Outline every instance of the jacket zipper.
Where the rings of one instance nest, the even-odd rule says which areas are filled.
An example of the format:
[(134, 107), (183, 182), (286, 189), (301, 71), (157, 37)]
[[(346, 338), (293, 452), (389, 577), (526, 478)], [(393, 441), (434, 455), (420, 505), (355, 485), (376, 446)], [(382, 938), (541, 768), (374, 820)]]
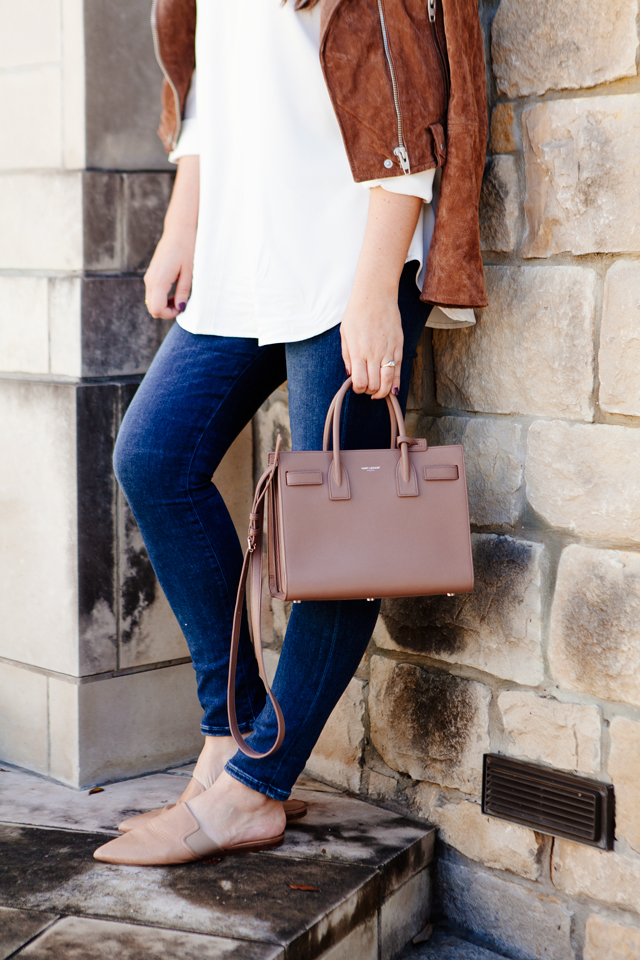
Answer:
[(155, 56), (165, 78), (171, 89), (174, 99), (176, 118), (176, 126), (171, 144), (171, 149), (175, 149), (181, 129), (181, 110), (179, 94), (166, 68), (161, 56), (157, 27), (156, 16), (158, 4), (158, 0), (153, 0), (150, 18)]
[(437, 0), (428, 0), (428, 15), (432, 30), (441, 70), (445, 87), (445, 97), (448, 104), (450, 94), (449, 87), (449, 78), (436, 28), (436, 4)]
[[(390, 49), (382, 0), (377, 0), (378, 9), (385, 54), (390, 73), (392, 86), (394, 104), (397, 120), (398, 145), (393, 151), (398, 160), (405, 175), (410, 175), (410, 163), (403, 135), (403, 119), (400, 104), (396, 72)], [(430, 4), (434, 0), (429, 0)]]

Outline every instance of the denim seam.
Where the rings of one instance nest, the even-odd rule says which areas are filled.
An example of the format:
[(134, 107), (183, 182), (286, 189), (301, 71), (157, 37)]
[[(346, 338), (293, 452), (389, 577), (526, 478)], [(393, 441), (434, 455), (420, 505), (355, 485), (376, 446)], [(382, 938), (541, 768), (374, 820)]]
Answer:
[[(201, 431), (186, 472), (186, 492), (202, 533), (215, 559), (227, 592), (227, 596), (230, 610), (233, 611), (235, 604), (231, 596), (229, 585), (217, 552), (201, 520), (190, 490), (189, 480), (192, 473), (194, 461), (205, 434), (222, 407), (241, 380), (255, 364), (257, 357), (247, 367), (236, 378), (224, 397), (217, 406), (204, 427)], [(253, 696), (248, 679), (246, 666), (240, 650), (239, 662), (242, 672), (244, 685), (249, 694), (249, 701), (254, 723), (257, 717), (253, 701)]]

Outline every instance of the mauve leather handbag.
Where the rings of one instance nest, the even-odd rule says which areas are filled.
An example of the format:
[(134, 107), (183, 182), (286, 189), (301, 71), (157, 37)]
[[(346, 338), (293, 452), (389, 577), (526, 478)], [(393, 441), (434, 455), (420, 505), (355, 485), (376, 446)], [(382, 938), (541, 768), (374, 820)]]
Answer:
[[(228, 688), (229, 725), (240, 751), (254, 758), (268, 756), (280, 747), (285, 732), (283, 715), (266, 680), (261, 641), (262, 556), (264, 504), (268, 503), (267, 557), (269, 590), (273, 597), (293, 601), (404, 597), (471, 592), (474, 580), (463, 448), (459, 445), (428, 447), (426, 440), (406, 437), (403, 415), (396, 397), (386, 397), (391, 418), (391, 449), (340, 450), (341, 405), (352, 380), (348, 378), (336, 395), (326, 417), (322, 451), (282, 451), (280, 436), (256, 489), (250, 520), (248, 542), (234, 614)], [(267, 753), (259, 754), (245, 743), (238, 727), (235, 708), (235, 678), (242, 611), (247, 579), (250, 583), (250, 617), (253, 639), (261, 674), (279, 724), (276, 741)]]

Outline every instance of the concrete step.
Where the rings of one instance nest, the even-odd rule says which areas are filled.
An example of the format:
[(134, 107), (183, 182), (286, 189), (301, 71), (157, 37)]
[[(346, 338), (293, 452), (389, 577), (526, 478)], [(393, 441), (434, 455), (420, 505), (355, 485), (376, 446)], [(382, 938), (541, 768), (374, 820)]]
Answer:
[(397, 960), (505, 960), (502, 956), (491, 951), (463, 940), (444, 931), (436, 930), (431, 939), (427, 942), (415, 945), (410, 944), (402, 951)]
[(0, 775), (0, 959), (44, 960), (242, 960), (391, 960), (428, 921), (431, 897), (429, 868), (433, 855), (434, 831), (423, 825), (308, 780), (300, 781), (293, 795), (309, 801), (308, 817), (289, 826), (284, 846), (273, 851), (229, 857), (221, 861), (163, 868), (124, 867), (98, 863), (91, 855), (124, 817), (174, 801), (183, 790), (190, 767), (105, 786), (101, 793), (79, 792), (11, 768)]

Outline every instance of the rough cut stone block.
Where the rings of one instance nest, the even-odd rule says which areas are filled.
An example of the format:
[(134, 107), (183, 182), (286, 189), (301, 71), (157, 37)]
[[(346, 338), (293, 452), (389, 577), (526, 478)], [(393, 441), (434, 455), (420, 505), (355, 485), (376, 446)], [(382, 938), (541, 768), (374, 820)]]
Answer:
[(522, 448), (522, 427), (517, 423), (503, 419), (451, 417), (425, 418), (418, 425), (418, 435), (427, 437), (429, 444), (434, 445), (463, 444), (465, 456), (465, 467), (469, 499), (470, 523), (478, 525), (514, 525), (519, 517), (523, 503), (524, 463), (524, 452)]
[(601, 770), (602, 713), (599, 707), (564, 703), (532, 693), (517, 691), (506, 691), (498, 695), (498, 705), (506, 738), (506, 751), (509, 755), (559, 768), (594, 775)]
[(83, 211), (84, 257), (86, 270), (110, 271), (123, 269), (123, 245), (122, 204), (123, 180), (120, 174), (114, 172), (84, 171), (83, 176)]
[(0, 261), (4, 270), (78, 271), (83, 268), (82, 219), (82, 175), (79, 171), (67, 172), (58, 171), (42, 172), (30, 171), (25, 173), (4, 173), (0, 175), (0, 222), (11, 225), (11, 229), (0, 230)]
[(564, 893), (572, 897), (586, 897), (614, 906), (625, 907), (640, 913), (640, 858), (633, 856), (624, 856), (611, 851), (605, 851), (564, 840), (556, 839), (554, 844), (552, 868), (552, 879), (555, 886)]
[(565, 688), (587, 692), (607, 700), (620, 701), (640, 705), (640, 554), (609, 550), (597, 550), (575, 544), (566, 547), (561, 556), (551, 617), (549, 649), (548, 654), (552, 675)]
[(495, 156), (489, 158), (486, 164), (480, 202), (480, 238), (482, 251), (511, 252), (515, 247), (517, 240), (517, 226), (519, 211), (519, 197), (520, 193), (518, 175), (515, 158), (508, 156)]
[(477, 326), (458, 331), (434, 331), (433, 340), (438, 402), (443, 406), (505, 414), (517, 413), (585, 420), (593, 420), (592, 394), (594, 371), (593, 342), (595, 318), (597, 277), (594, 271), (581, 267), (493, 267), (485, 268), (489, 305), (483, 312)]
[(513, 153), (517, 147), (515, 140), (514, 127), (515, 120), (513, 105), (509, 103), (499, 103), (494, 108), (492, 112), (490, 133), (491, 139), (491, 148), (494, 154)]
[(81, 327), (81, 299), (82, 279), (78, 276), (54, 278), (49, 279), (49, 338), (50, 372), (55, 375), (62, 375), (78, 378), (82, 376)]
[(0, 35), (0, 68), (5, 69), (51, 63), (59, 60), (61, 56), (61, 21), (59, 0), (21, 0), (20, 4), (4, 4), (2, 12), (2, 31)]
[(76, 410), (74, 385), (0, 379), (0, 422), (2, 426), (2, 469), (0, 473), (0, 501), (2, 505), (2, 534), (0, 538), (0, 608), (2, 615), (0, 634), (0, 656), (63, 672), (76, 673), (78, 661), (77, 622), (78, 600), (77, 585)]
[(51, 776), (76, 787), (112, 779), (121, 779), (190, 760), (198, 754), (203, 744), (199, 728), (202, 711), (197, 699), (195, 675), (191, 664), (184, 664), (87, 683), (76, 684), (49, 678), (49, 697), (52, 751)]
[(275, 391), (257, 412), (253, 419), (254, 439), (254, 479), (257, 480), (267, 466), (268, 453), (274, 450), (278, 434), (282, 434), (283, 442), (283, 449), (291, 449), (291, 442), (288, 407), (288, 393), (284, 387)]
[(640, 853), (640, 723), (617, 715), (612, 719), (609, 730), (611, 742), (608, 770), (614, 784), (616, 801), (616, 835), (625, 838), (632, 848)]
[(57, 168), (62, 166), (61, 77), (59, 64), (48, 64), (26, 70), (0, 71), (0, 120), (3, 130), (11, 133), (3, 138), (3, 148), (0, 154), (0, 168), (8, 170)]
[(48, 284), (47, 278), (26, 276), (1, 276), (0, 281), (0, 301), (2, 305), (0, 316), (0, 370), (5, 372), (46, 373), (49, 369)]
[(536, 543), (491, 534), (473, 536), (475, 579), (474, 592), (454, 597), (444, 596), (385, 600), (374, 636), (378, 646), (421, 654), (447, 662), (469, 665), (499, 677), (535, 686), (543, 680), (543, 664), (541, 648), (541, 570), (543, 547)]
[(345, 787), (353, 792), (358, 792), (362, 776), (362, 753), (365, 736), (364, 724), (365, 706), (365, 685), (363, 681), (354, 677), (331, 714), (307, 763), (306, 770), (308, 774)]
[(442, 911), (451, 925), (469, 931), (482, 938), (501, 954), (521, 960), (576, 960), (571, 938), (573, 916), (569, 907), (546, 892), (539, 892), (514, 882), (509, 882), (489, 873), (453, 862), (438, 862), (438, 883)]
[(44, 775), (48, 774), (48, 752), (47, 679), (44, 675), (5, 663), (0, 663), (0, 758), (6, 762), (13, 763)]
[[(154, 573), (138, 527), (122, 492), (117, 488), (118, 509), (120, 520), (118, 545), (119, 553), (117, 568), (119, 579), (114, 589), (119, 593), (119, 662), (121, 667), (126, 668), (188, 657), (189, 651), (181, 630)], [(121, 419), (136, 390), (136, 384), (121, 385), (119, 413)], [(108, 474), (112, 478), (112, 471), (109, 467)]]
[(411, 663), (397, 663), (375, 655), (371, 660), (369, 703), (372, 742), (386, 763), (393, 769), (407, 773), (416, 780), (425, 780), (460, 789), (470, 794), (479, 793), (482, 777), (482, 756), (489, 748), (488, 723), (488, 708), (491, 697), (490, 691), (482, 684), (443, 673), (430, 672)]
[(56, 919), (55, 914), (50, 914), (38, 911), (11, 909), (0, 906), (0, 956), (4, 959), (13, 956), (17, 950), (33, 939)]
[(568, 0), (562, 3), (545, 0), (535, 3), (523, 3), (518, 0), (502, 0), (492, 25), (492, 63), (498, 91), (510, 97), (542, 94), (551, 89), (576, 89), (593, 86), (624, 77), (636, 75), (636, 53), (638, 46), (636, 27), (637, 6), (634, 0)]
[(533, 880), (539, 879), (542, 870), (539, 858), (542, 844), (532, 830), (483, 815), (479, 804), (468, 801), (453, 803), (445, 801), (442, 806), (432, 807), (430, 821), (441, 830), (442, 839), (465, 856), (494, 869), (507, 870)]
[[(117, 652), (116, 553), (115, 548), (116, 522), (116, 483), (111, 463), (117, 425), (119, 387), (112, 383), (81, 384), (76, 390), (76, 436), (78, 539), (78, 611), (79, 633), (78, 670), (72, 672), (87, 675), (117, 669)], [(125, 607), (128, 598), (123, 597)]]
[(371, 770), (369, 777), (368, 795), (384, 800), (392, 798), (397, 793), (398, 783), (393, 777), (386, 776)]
[(583, 960), (636, 960), (640, 960), (640, 928), (626, 923), (620, 923), (603, 916), (592, 914), (587, 920), (585, 945)]
[(523, 128), (527, 189), (525, 204), (527, 231), (523, 244), (523, 255), (529, 257), (547, 257), (567, 251), (577, 254), (596, 252), (632, 252), (638, 249), (638, 221), (640, 217), (640, 192), (636, 189), (637, 159), (640, 152), (640, 103), (636, 94), (545, 102), (523, 112)]
[(125, 270), (134, 272), (146, 270), (163, 230), (164, 218), (172, 190), (174, 177), (171, 173), (139, 173), (124, 175), (124, 191), (123, 202), (125, 250)]
[(558, 421), (535, 421), (528, 431), (528, 450), (525, 471), (527, 495), (532, 507), (549, 523), (582, 536), (640, 542), (640, 432), (620, 426), (596, 424), (569, 424)]
[(222, 496), (231, 516), (242, 545), (246, 542), (247, 530), (254, 492), (253, 477), (253, 432), (251, 422), (244, 429), (231, 446), (216, 471), (213, 479)]
[[(380, 960), (393, 960), (407, 943), (425, 927), (429, 919), (431, 907), (431, 895), (430, 874), (428, 869), (423, 869), (387, 898), (380, 908)], [(371, 960), (376, 954), (367, 954), (367, 960)], [(344, 960), (352, 955), (344, 954)]]
[(94, 277), (84, 279), (82, 290), (82, 359), (84, 376), (112, 376), (124, 374), (145, 373), (173, 321), (154, 320), (149, 315), (144, 303), (144, 285), (141, 278), (117, 277)]
[[(373, 957), (377, 958), (379, 954), (378, 931), (378, 917), (375, 916), (351, 930), (344, 939), (337, 942), (321, 955), (321, 960), (369, 960)], [(276, 960), (280, 960), (279, 956)]]
[(120, 546), (120, 619), (119, 646), (121, 667), (126, 668), (189, 657), (189, 651), (182, 632), (155, 575), (138, 527), (123, 496), (119, 493), (122, 519)]
[(168, 163), (161, 143), (156, 134), (159, 99), (162, 75), (155, 59), (147, 9), (144, 4), (132, 3), (128, 0), (110, 0), (109, 4), (90, 4), (84, 11), (84, 34), (86, 73), (86, 117), (87, 167), (101, 169), (140, 170), (174, 170)]
[(640, 416), (640, 264), (636, 261), (619, 261), (610, 268), (605, 280), (603, 312), (600, 337), (599, 366), (600, 389), (599, 394), (600, 407), (609, 412), (635, 416)]
[[(412, 370), (407, 403), (407, 412), (405, 416), (405, 424), (409, 430), (411, 420), (414, 415), (412, 411), (420, 411), (425, 408), (433, 405), (433, 393), (432, 332), (431, 328), (425, 327), (418, 343)], [(414, 432), (411, 436), (418, 435)]]
[(277, 946), (206, 936), (197, 933), (73, 916), (63, 918), (20, 952), (26, 960), (53, 960), (57, 958), (78, 958), (83, 955), (106, 959), (117, 957), (121, 960), (167, 960), (178, 957), (182, 960), (280, 960), (283, 955)]

